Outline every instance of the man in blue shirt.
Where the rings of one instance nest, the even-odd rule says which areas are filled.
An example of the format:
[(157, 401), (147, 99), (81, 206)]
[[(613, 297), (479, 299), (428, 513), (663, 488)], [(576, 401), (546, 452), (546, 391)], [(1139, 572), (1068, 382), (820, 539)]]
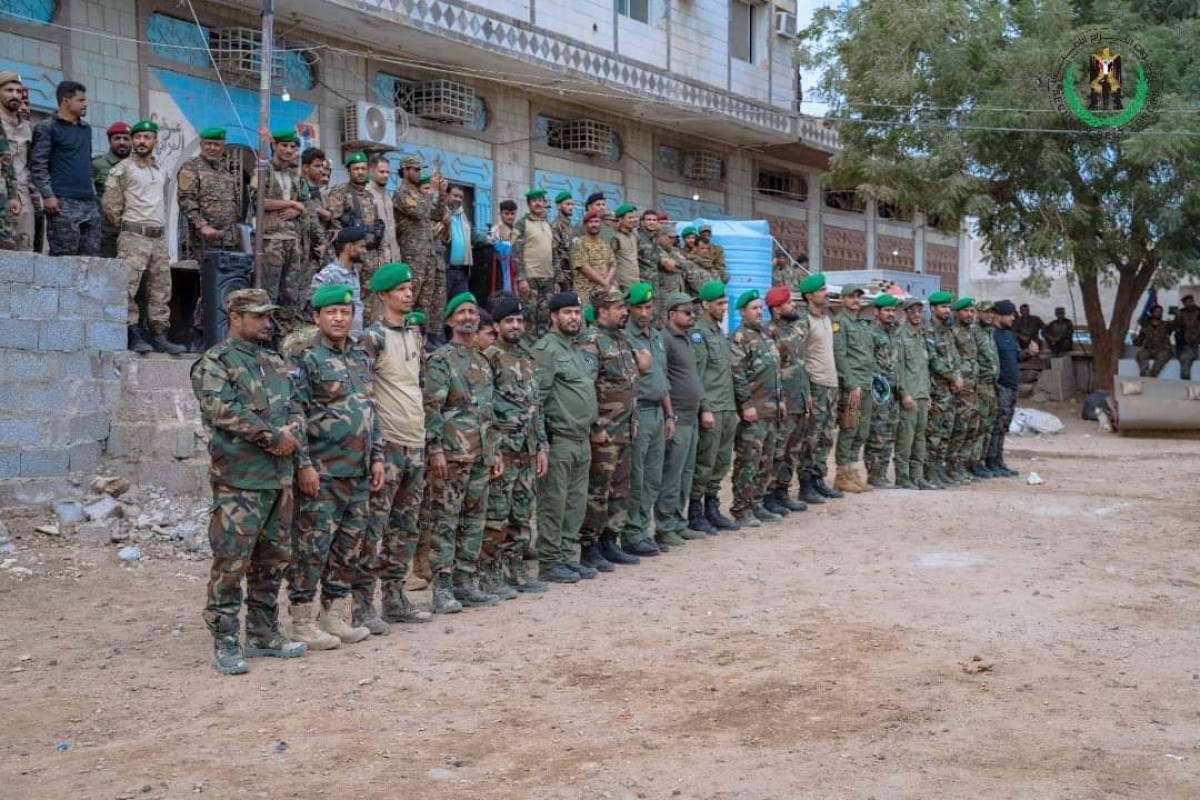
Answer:
[(1004, 441), (1014, 414), (1019, 378), (1019, 363), (1028, 360), (1037, 353), (1037, 344), (1033, 341), (1023, 350), (1012, 327), (1016, 313), (1016, 306), (1010, 300), (1002, 300), (994, 303), (995, 325), (993, 333), (999, 359), (999, 371), (997, 379), (997, 393), (998, 411), (988, 444), (986, 465), (988, 469), (1011, 477), (1020, 474), (1005, 464), (1003, 456)]
[(101, 221), (92, 179), (91, 158), (92, 135), (90, 127), (84, 120), (88, 103), (85, 86), (74, 81), (61, 81), (56, 88), (57, 113), (34, 127), (30, 157), (30, 170), (33, 183), (42, 200), (47, 222), (47, 237), (50, 256), (99, 255)]
[(459, 186), (451, 186), (446, 199), (447, 215), (445, 222), (445, 235), (447, 266), (447, 293), (450, 298), (469, 291), (469, 276), (473, 262), (471, 225), (464, 208), (464, 189)]

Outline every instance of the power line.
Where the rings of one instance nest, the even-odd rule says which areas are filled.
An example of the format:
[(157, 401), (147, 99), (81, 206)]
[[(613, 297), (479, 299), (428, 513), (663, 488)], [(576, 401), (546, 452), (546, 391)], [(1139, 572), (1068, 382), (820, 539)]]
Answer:
[[(239, 128), (253, 141), (253, 132), (246, 129), (236, 105), (233, 101), (228, 87), (221, 73), (221, 71), (211, 50), (208, 50), (209, 59), (212, 64), (227, 100), (233, 112)], [(198, 29), (203, 29), (200, 23), (192, 2), (192, 0), (187, 0), (188, 8)], [(265, 154), (260, 154), (260, 157), (265, 158)], [(207, 49), (207, 39), (206, 44)]]

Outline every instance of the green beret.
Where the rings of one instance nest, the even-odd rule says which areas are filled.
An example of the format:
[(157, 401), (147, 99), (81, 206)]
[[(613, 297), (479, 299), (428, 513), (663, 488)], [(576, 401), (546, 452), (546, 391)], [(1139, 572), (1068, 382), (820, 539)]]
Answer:
[(931, 294), (928, 298), (929, 306), (949, 304), (953, 301), (953, 295), (949, 292), (943, 290), (939, 290)]
[(524, 196), (527, 201), (529, 200), (545, 198), (547, 194), (546, 190), (538, 188), (534, 188), (527, 191)]
[(341, 284), (324, 284), (317, 287), (312, 293), (311, 304), (314, 310), (333, 305), (350, 305), (353, 301), (353, 290), (349, 285)]
[(641, 305), (649, 302), (654, 299), (654, 293), (652, 285), (646, 282), (641, 282), (631, 286), (626, 295), (625, 299), (627, 304), (632, 306)]
[(801, 280), (799, 287), (800, 294), (808, 294), (817, 292), (826, 287), (826, 279), (823, 273), (811, 273)]
[(218, 126), (213, 126), (203, 129), (199, 134), (199, 138), (203, 140), (210, 140), (225, 141), (227, 134), (226, 129)]
[(742, 309), (751, 302), (760, 299), (760, 294), (758, 290), (754, 289), (750, 289), (742, 293), (737, 299), (735, 305), (738, 310)]
[(422, 186), (431, 184), (432, 176), (429, 174), (424, 174), (419, 177), (418, 184)]
[(693, 226), (684, 227), (680, 233), (680, 237), (694, 236), (698, 235), (697, 229)]
[(595, 308), (589, 305), (583, 309), (582, 315), (585, 322), (589, 324), (595, 324), (596, 315)]
[(898, 299), (892, 294), (885, 293), (877, 296), (874, 300), (874, 306), (877, 308), (888, 308), (898, 306)]
[(718, 300), (726, 296), (726, 287), (721, 281), (713, 279), (706, 282), (701, 286), (699, 293), (700, 300), (710, 302)]
[(450, 299), (446, 306), (444, 313), (444, 318), (449, 319), (460, 306), (469, 303), (477, 306), (476, 298), (469, 292), (463, 292)]
[(347, 155), (344, 161), (344, 165), (348, 167), (355, 164), (362, 163), (367, 163), (368, 159), (366, 155), (363, 151), (354, 151)]
[(277, 143), (298, 143), (298, 137), (294, 129), (279, 129), (271, 132), (272, 140)]
[(973, 298), (964, 296), (954, 303), (952, 307), (954, 311), (964, 310), (974, 308), (975, 304), (975, 300)]
[(635, 211), (638, 209), (633, 204), (625, 203), (617, 208), (614, 213), (617, 218), (622, 217), (627, 214)]
[(569, 190), (561, 191), (555, 196), (554, 201), (557, 205), (569, 200), (573, 199), (573, 196)]
[(424, 325), (426, 321), (425, 311), (415, 310), (407, 313), (405, 317), (406, 324), (418, 326)]
[(130, 133), (134, 134), (147, 132), (157, 134), (159, 130), (159, 127), (157, 123), (151, 120), (140, 120), (131, 126)]
[(372, 276), (369, 282), (369, 287), (372, 292), (379, 293), (389, 291), (402, 284), (411, 282), (412, 278), (410, 266), (401, 262), (390, 262), (380, 266)]

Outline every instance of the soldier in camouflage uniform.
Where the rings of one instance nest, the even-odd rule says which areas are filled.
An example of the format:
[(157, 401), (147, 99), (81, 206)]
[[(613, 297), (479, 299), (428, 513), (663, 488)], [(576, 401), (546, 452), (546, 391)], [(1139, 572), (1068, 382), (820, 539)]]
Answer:
[[(618, 207), (613, 214), (616, 226), (612, 231), (610, 242), (616, 261), (616, 271), (615, 286), (623, 292), (640, 280), (641, 270), (639, 264), (638, 251), (639, 241), (636, 229), (637, 224), (636, 207), (627, 203)], [(606, 224), (610, 218), (606, 215)]]
[(512, 261), (517, 283), (517, 293), (521, 300), (526, 321), (528, 342), (534, 342), (546, 333), (549, 325), (548, 298), (566, 283), (556, 249), (558, 243), (553, 227), (547, 217), (546, 191), (542, 189), (531, 189), (524, 194), (529, 212), (515, 222), (513, 232)]
[[(300, 226), (301, 250), (304, 261), (303, 274), (313, 276), (326, 263), (330, 240), (326, 230), (333, 218), (325, 206), (325, 198), (328, 190), (329, 162), (324, 152), (318, 148), (309, 147), (304, 150), (301, 156), (300, 181), (300, 198), (306, 209)], [(391, 199), (389, 195), (386, 204), (390, 213)], [(376, 207), (379, 214), (378, 202)]]
[(452, 332), (451, 341), (428, 358), (424, 391), (431, 502), (430, 506), (436, 528), (430, 562), (434, 573), (433, 606), (435, 613), (453, 613), (466, 607), (495, 605), (500, 598), (480, 590), (478, 578), (480, 552), (487, 513), (489, 482), (503, 476), (504, 460), (498, 451), (494, 426), (494, 383), (490, 365), (471, 343), (478, 329), (478, 308), (473, 296), (465, 292), (449, 300), (444, 313)]
[(32, 195), (29, 162), (32, 129), (28, 121), (22, 118), (21, 109), (27, 90), (16, 71), (0, 71), (0, 249), (14, 249), (20, 251), (31, 251), (33, 247), (35, 208)]
[(806, 502), (792, 500), (789, 495), (791, 478), (797, 471), (802, 454), (806, 422), (809, 411), (810, 383), (803, 361), (802, 350), (807, 331), (806, 322), (796, 307), (792, 289), (786, 286), (776, 286), (767, 293), (766, 304), (771, 310), (771, 319), (763, 328), (766, 335), (774, 341), (779, 351), (782, 392), (787, 402), (787, 413), (781, 425), (774, 453), (771, 457), (771, 473), (763, 478), (770, 481), (770, 489), (764, 501), (764, 508), (775, 513), (780, 513), (774, 506), (780, 506), (786, 511), (803, 511), (808, 508)]
[(438, 254), (432, 225), (445, 217), (446, 209), (443, 198), (449, 188), (447, 182), (439, 176), (437, 183), (428, 194), (423, 192), (420, 183), (423, 162), (418, 156), (404, 156), (400, 167), (402, 182), (394, 197), (396, 237), (401, 256), (412, 270), (415, 296), (415, 308), (426, 313), (426, 335), (435, 342), (443, 342), (442, 319), (446, 290), (445, 264)]
[(813, 273), (801, 280), (799, 291), (806, 304), (806, 315), (800, 324), (804, 327), (801, 354), (810, 383), (809, 412), (805, 427), (798, 477), (800, 482), (799, 498), (808, 504), (822, 504), (827, 499), (842, 498), (843, 494), (825, 483), (824, 477), (828, 469), (828, 458), (836, 425), (839, 394), (832, 319), (825, 276), (821, 273)]
[(845, 284), (841, 291), (842, 310), (834, 319), (832, 325), (835, 357), (839, 388), (838, 419), (838, 435), (834, 453), (837, 470), (834, 486), (836, 490), (857, 493), (874, 490), (864, 476), (859, 474), (857, 465), (868, 437), (874, 404), (872, 390), (872, 381), (876, 370), (874, 339), (870, 320), (860, 315), (860, 310), (865, 303), (863, 289), (855, 284)]
[(898, 300), (893, 294), (881, 294), (876, 297), (873, 304), (875, 308), (875, 321), (872, 328), (877, 373), (887, 381), (889, 388), (888, 396), (881, 401), (876, 400), (871, 417), (869, 434), (864, 451), (864, 460), (868, 476), (868, 484), (875, 488), (892, 488), (893, 484), (887, 480), (887, 470), (892, 457), (899, 415), (899, 399), (903, 393), (899, 369), (902, 345), (900, 339), (900, 332), (896, 323)]
[(970, 327), (977, 343), (978, 359), (977, 391), (978, 397), (978, 406), (981, 423), (980, 429), (971, 448), (968, 463), (971, 474), (982, 478), (1003, 477), (998, 473), (993, 471), (985, 464), (986, 450), (998, 412), (997, 380), (999, 372), (999, 357), (993, 334), (995, 317), (992, 302), (979, 303), (978, 321)]
[(583, 222), (583, 235), (574, 239), (570, 252), (570, 274), (574, 292), (579, 296), (588, 298), (597, 290), (613, 286), (615, 282), (616, 270), (615, 256), (610, 245), (605, 243), (600, 235), (603, 224), (603, 211), (591, 210), (585, 216)]
[(733, 480), (733, 503), (731, 509), (738, 523), (745, 527), (758, 527), (764, 522), (781, 520), (782, 515), (768, 510), (763, 505), (771, 461), (787, 410), (782, 391), (779, 350), (774, 340), (765, 334), (761, 323), (763, 304), (756, 289), (741, 293), (736, 303), (741, 316), (741, 324), (731, 337), (729, 349), (734, 390), (740, 420), (737, 427)]
[(1140, 377), (1157, 377), (1162, 370), (1171, 359), (1173, 354), (1170, 338), (1171, 331), (1170, 324), (1163, 319), (1163, 309), (1159, 304), (1151, 308), (1150, 316), (1142, 318), (1139, 330), (1134, 339), (1134, 346), (1139, 348), (1136, 358)]
[[(269, 165), (268, 184), (264, 191), (265, 216), (263, 237), (262, 270), (263, 287), (281, 307), (278, 321), (281, 335), (286, 336), (298, 323), (301, 310), (309, 292), (300, 235), (307, 211), (300, 189), (300, 180), (297, 167), (298, 153), (298, 137), (293, 129), (273, 131), (273, 158)], [(257, 173), (251, 182), (251, 189), (258, 192)]]
[(557, 213), (551, 225), (553, 236), (553, 248), (555, 272), (559, 277), (560, 283), (556, 290), (562, 291), (570, 288), (572, 274), (570, 256), (572, 245), (576, 237), (576, 228), (572, 218), (575, 206), (574, 199), (569, 191), (565, 190), (560, 192), (554, 197)]
[[(92, 180), (98, 200), (103, 198), (108, 175), (116, 165), (127, 158), (132, 151), (132, 143), (130, 125), (124, 121), (117, 121), (108, 126), (106, 133), (109, 144), (108, 151), (92, 157), (91, 164)], [(120, 231), (119, 226), (115, 226), (103, 219), (102, 214), (99, 256), (107, 258), (118, 258), (117, 242)]]
[(712, 235), (712, 224), (705, 223), (699, 226), (697, 239), (691, 249), (687, 251), (688, 257), (702, 268), (711, 273), (714, 278), (728, 284), (728, 276), (725, 259), (725, 253), (722, 246), (711, 241)]
[(772, 286), (783, 286), (794, 292), (798, 292), (800, 283), (808, 273), (802, 266), (810, 261), (805, 253), (799, 253), (794, 260), (784, 251), (778, 250), (774, 257), (772, 268)]
[(930, 401), (930, 381), (929, 358), (923, 321), (923, 303), (916, 298), (905, 301), (905, 321), (900, 324), (900, 358), (897, 369), (900, 388), (893, 393), (900, 405), (894, 451), (896, 487), (904, 489), (936, 489), (925, 477), (926, 438)]
[(664, 251), (659, 242), (660, 223), (657, 211), (647, 210), (642, 213), (638, 235), (638, 254), (639, 276), (641, 281), (650, 285), (654, 291), (656, 308), (654, 324), (660, 329), (665, 320), (665, 313), (662, 307), (662, 301), (668, 292), (674, 293), (682, 289), (679, 270), (679, 264)]
[[(382, 487), (384, 480), (384, 455), (378, 417), (373, 406), (369, 355), (350, 339), (353, 312), (351, 288), (343, 285), (323, 285), (312, 292), (311, 303), (319, 333), (316, 342), (293, 361), (292, 375), (296, 396), (306, 418), (305, 442), (297, 452), (297, 484), (302, 495), (288, 588), (294, 636), (314, 650), (332, 649), (342, 643), (355, 643), (372, 635), (369, 628), (351, 626), (350, 593), (357, 557), (367, 527), (370, 493)], [(320, 584), (321, 609), (316, 627), (312, 606)]]
[(954, 430), (955, 406), (955, 395), (962, 390), (964, 383), (960, 370), (959, 352), (953, 337), (951, 304), (954, 298), (949, 292), (937, 291), (928, 297), (931, 313), (931, 324), (926, 336), (931, 382), (931, 394), (926, 433), (926, 454), (925, 477), (936, 488), (960, 485), (946, 474), (946, 469), (950, 440)]
[(0, 249), (9, 250), (16, 250), (16, 219), (21, 210), (18, 192), (19, 188), (13, 164), (13, 157), (10, 147), (10, 143), (3, 129), (0, 127)]
[[(304, 654), (306, 646), (289, 640), (279, 631), (277, 599), (291, 552), (288, 534), (293, 512), (293, 456), (304, 441), (303, 420), (284, 361), (265, 346), (272, 334), (271, 314), (276, 308), (263, 290), (248, 289), (231, 292), (226, 299), (230, 338), (207, 351), (191, 368), (191, 382), (209, 438), (213, 503), (208, 535), (213, 557), (203, 618), (214, 639), (214, 668), (222, 674), (241, 674), (249, 669), (243, 657), (268, 656), (288, 658)], [(238, 638), (243, 579), (247, 581), (246, 648), (244, 655)]]
[(635, 354), (623, 329), (628, 317), (628, 311), (624, 295), (616, 287), (597, 291), (592, 295), (591, 303), (596, 312), (596, 325), (584, 333), (580, 346), (598, 363), (595, 384), (598, 413), (590, 435), (591, 447), (587, 510), (580, 533), (581, 565), (603, 572), (612, 571), (615, 567), (601, 552), (600, 539), (609, 540), (605, 548), (612, 549), (627, 520), (632, 447), (637, 431), (635, 412), (639, 372), (649, 367), (649, 353)]
[(975, 441), (981, 433), (981, 421), (977, 389), (979, 362), (978, 341), (971, 329), (975, 316), (975, 301), (969, 297), (962, 297), (952, 306), (957, 319), (952, 330), (954, 341), (959, 353), (960, 374), (964, 382), (963, 386), (955, 396), (955, 416), (954, 427), (947, 451), (947, 476), (963, 483), (972, 483), (972, 476), (967, 467)]
[(343, 228), (362, 228), (366, 233), (366, 254), (359, 269), (359, 277), (362, 293), (363, 323), (369, 325), (374, 321), (377, 311), (375, 299), (369, 289), (370, 279), (380, 264), (386, 228), (382, 220), (378, 219), (375, 201), (368, 187), (368, 158), (360, 151), (351, 153), (345, 159), (349, 180), (330, 189), (325, 199), (325, 206), (330, 214), (329, 230), (335, 234)]
[(531, 542), (536, 480), (547, 473), (549, 447), (537, 395), (532, 354), (524, 343), (524, 321), (519, 301), (513, 296), (502, 296), (492, 306), (491, 315), (498, 329), (498, 338), (484, 353), (494, 375), (494, 414), (500, 453), (505, 471), (489, 488), (483, 550), (484, 591), (506, 598), (515, 597), (517, 592), (541, 593), (548, 589), (547, 584), (528, 576), (525, 571), (525, 554)]

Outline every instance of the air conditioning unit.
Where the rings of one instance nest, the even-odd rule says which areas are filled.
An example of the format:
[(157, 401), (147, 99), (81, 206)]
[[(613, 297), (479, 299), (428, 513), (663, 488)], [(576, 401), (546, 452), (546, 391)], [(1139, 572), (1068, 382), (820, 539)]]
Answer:
[(345, 107), (343, 117), (343, 130), (342, 141), (345, 146), (358, 148), (370, 146), (377, 147), (395, 148), (398, 144), (397, 119), (396, 108), (360, 101), (353, 105)]
[(438, 122), (468, 124), (473, 121), (475, 109), (475, 93), (473, 88), (466, 84), (448, 80), (436, 80), (417, 84), (413, 89), (410, 102), (410, 108), (413, 114), (424, 119)]
[(684, 177), (690, 180), (708, 182), (721, 181), (723, 174), (723, 159), (719, 153), (706, 150), (697, 150), (684, 153), (682, 172)]
[(775, 11), (775, 31), (778, 36), (791, 39), (797, 37), (797, 19), (795, 13), (784, 11)]
[(608, 155), (612, 150), (613, 129), (610, 125), (596, 120), (581, 119), (561, 123), (556, 132), (558, 146), (570, 152), (583, 155)]

